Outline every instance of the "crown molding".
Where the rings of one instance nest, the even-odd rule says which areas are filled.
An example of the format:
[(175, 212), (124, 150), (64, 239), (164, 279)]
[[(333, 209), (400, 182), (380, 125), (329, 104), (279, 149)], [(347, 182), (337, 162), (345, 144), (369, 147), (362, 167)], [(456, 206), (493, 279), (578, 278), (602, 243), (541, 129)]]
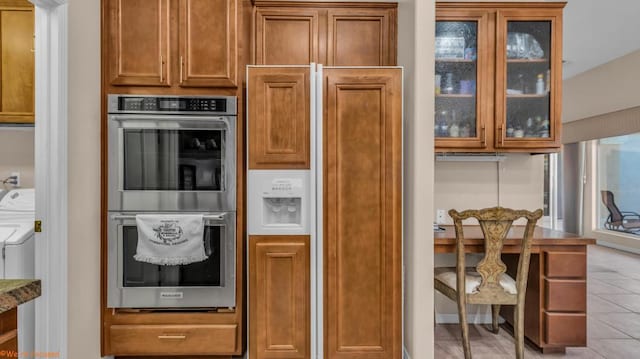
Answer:
[(30, 0), (28, 1), (35, 5), (34, 6), (48, 9), (52, 9), (65, 4), (69, 1), (67, 0)]

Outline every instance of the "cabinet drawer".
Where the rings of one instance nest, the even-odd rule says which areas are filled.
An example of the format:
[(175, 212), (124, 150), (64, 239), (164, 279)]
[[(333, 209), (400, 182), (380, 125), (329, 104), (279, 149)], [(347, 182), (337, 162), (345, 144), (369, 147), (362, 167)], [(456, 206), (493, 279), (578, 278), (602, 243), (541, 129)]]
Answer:
[(545, 275), (548, 277), (571, 278), (586, 278), (586, 253), (564, 252), (546, 252), (546, 260)]
[(113, 325), (110, 329), (112, 355), (161, 355), (192, 354), (197, 355), (220, 354), (231, 354), (236, 351), (237, 331), (237, 324), (227, 325)]
[(586, 313), (551, 313), (545, 312), (544, 315), (546, 332), (545, 335), (546, 343), (550, 345), (582, 346), (586, 346), (587, 328), (586, 317)]
[(546, 300), (545, 307), (548, 311), (559, 311), (582, 312), (586, 312), (586, 280), (571, 280), (545, 279)]

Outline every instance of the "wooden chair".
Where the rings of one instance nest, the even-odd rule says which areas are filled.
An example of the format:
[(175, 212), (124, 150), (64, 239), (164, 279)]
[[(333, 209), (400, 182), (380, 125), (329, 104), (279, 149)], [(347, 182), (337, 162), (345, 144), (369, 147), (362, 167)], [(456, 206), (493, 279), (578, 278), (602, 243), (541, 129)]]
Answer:
[[(435, 289), (458, 303), (459, 318), (462, 334), (465, 359), (472, 359), (466, 311), (466, 304), (490, 304), (492, 311), (492, 331), (497, 334), (499, 330), (498, 319), (501, 305), (515, 305), (514, 316), (515, 320), (514, 327), (516, 346), (516, 358), (520, 359), (524, 358), (524, 309), (531, 248), (531, 240), (537, 220), (543, 216), (541, 208), (533, 212), (522, 210), (515, 210), (499, 207), (477, 210), (467, 210), (460, 213), (450, 209), (449, 214), (454, 220), (456, 236), (456, 250), (457, 262), (455, 268), (436, 268), (435, 277)], [(514, 221), (519, 218), (526, 218), (527, 222), (520, 253), (516, 278), (515, 280), (506, 273), (506, 265), (500, 260), (504, 240)], [(485, 238), (485, 250), (484, 257), (475, 268), (466, 268), (463, 226), (462, 221), (469, 218), (477, 218)]]

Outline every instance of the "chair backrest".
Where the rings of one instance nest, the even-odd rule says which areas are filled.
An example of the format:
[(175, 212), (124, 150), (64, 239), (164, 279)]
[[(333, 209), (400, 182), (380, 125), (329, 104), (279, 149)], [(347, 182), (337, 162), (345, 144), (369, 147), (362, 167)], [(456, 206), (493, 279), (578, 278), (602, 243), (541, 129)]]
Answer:
[(610, 217), (610, 222), (614, 224), (617, 223), (621, 223), (623, 219), (622, 213), (621, 212), (615, 203), (614, 196), (612, 192), (607, 190), (602, 190), (601, 195), (603, 203), (609, 211)]
[(514, 221), (520, 218), (527, 218), (527, 223), (523, 235), (516, 279), (518, 293), (524, 293), (528, 276), (531, 245), (531, 240), (537, 221), (543, 216), (543, 211), (539, 209), (533, 212), (525, 210), (516, 210), (500, 207), (495, 207), (478, 210), (466, 210), (461, 212), (451, 209), (448, 214), (454, 219), (456, 238), (457, 267), (459, 278), (458, 284), (465, 278), (460, 278), (461, 273), (464, 273), (465, 264), (464, 235), (462, 221), (469, 218), (474, 218), (478, 220), (485, 238), (485, 255), (476, 267), (476, 271), (481, 275), (482, 281), (478, 290), (478, 294), (489, 298), (504, 294), (504, 289), (500, 284), (501, 275), (506, 272), (506, 266), (501, 259), (501, 255), (505, 239)]

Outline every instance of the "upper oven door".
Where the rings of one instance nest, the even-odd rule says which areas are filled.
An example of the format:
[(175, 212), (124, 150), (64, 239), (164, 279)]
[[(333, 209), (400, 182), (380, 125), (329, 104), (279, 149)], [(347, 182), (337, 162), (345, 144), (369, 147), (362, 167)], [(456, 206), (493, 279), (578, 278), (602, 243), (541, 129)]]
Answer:
[(108, 126), (109, 140), (108, 178), (109, 182), (108, 206), (110, 211), (234, 211), (236, 207), (236, 139), (235, 116), (213, 117), (202, 116), (118, 114), (109, 116)]

